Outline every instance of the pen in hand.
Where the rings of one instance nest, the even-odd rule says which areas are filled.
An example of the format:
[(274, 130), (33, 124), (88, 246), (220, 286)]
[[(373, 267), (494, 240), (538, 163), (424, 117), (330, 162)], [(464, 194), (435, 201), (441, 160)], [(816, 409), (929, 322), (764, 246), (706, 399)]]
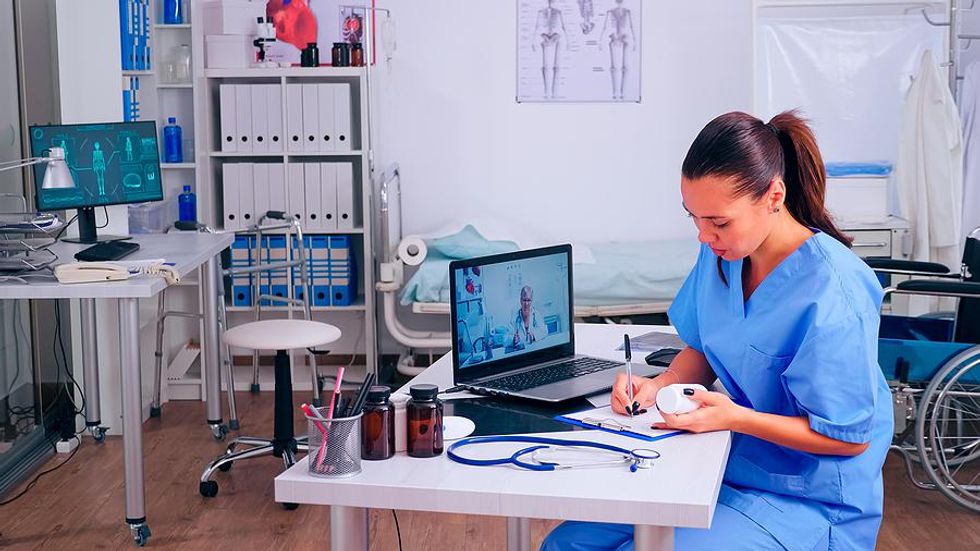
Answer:
[(624, 334), (624, 346), (627, 382), (627, 389), (628, 403), (626, 409), (630, 417), (633, 417), (638, 405), (634, 400), (631, 360), (631, 351), (630, 340), (628, 334)]

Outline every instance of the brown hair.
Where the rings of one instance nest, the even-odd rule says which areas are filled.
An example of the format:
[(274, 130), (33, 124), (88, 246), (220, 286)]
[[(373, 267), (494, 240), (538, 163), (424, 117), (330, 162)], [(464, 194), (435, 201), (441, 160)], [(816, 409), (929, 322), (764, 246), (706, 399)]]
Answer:
[(826, 182), (825, 169), (813, 132), (795, 110), (781, 113), (766, 123), (746, 113), (732, 112), (717, 117), (704, 127), (693, 142), (682, 165), (682, 175), (690, 180), (708, 176), (728, 177), (733, 180), (733, 197), (749, 195), (755, 200), (762, 198), (769, 189), (773, 178), (779, 177), (784, 181), (786, 188), (785, 205), (792, 217), (805, 226), (818, 229), (850, 247), (852, 239), (837, 228), (824, 205)]

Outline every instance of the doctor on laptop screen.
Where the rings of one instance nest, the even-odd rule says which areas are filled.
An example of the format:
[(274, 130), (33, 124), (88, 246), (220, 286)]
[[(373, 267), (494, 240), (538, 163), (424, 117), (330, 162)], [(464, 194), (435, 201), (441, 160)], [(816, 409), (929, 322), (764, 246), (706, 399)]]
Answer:
[(458, 340), (461, 363), (469, 366), (566, 343), (570, 340), (568, 313), (568, 266), (564, 253), (455, 270)]

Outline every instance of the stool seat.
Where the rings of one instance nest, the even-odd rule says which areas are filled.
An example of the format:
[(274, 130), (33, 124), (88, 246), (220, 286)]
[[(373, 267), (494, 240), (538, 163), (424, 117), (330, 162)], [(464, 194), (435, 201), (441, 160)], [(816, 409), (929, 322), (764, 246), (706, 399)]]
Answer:
[(224, 332), (223, 339), (226, 344), (230, 346), (254, 350), (286, 350), (310, 348), (325, 345), (338, 340), (341, 336), (341, 330), (335, 326), (320, 322), (297, 319), (278, 319), (251, 322), (236, 326)]

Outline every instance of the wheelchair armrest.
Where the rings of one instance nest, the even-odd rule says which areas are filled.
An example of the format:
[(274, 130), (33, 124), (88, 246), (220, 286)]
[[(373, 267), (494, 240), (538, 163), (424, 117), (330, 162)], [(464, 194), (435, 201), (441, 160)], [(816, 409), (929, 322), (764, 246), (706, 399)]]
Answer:
[(927, 262), (901, 260), (882, 258), (865, 258), (866, 264), (874, 270), (895, 270), (905, 272), (918, 272), (924, 274), (947, 274), (950, 272), (949, 268), (942, 264)]
[(907, 280), (899, 283), (896, 286), (897, 291), (912, 294), (918, 293), (940, 295), (955, 296), (969, 298), (980, 298), (980, 282), (954, 282), (938, 280)]

